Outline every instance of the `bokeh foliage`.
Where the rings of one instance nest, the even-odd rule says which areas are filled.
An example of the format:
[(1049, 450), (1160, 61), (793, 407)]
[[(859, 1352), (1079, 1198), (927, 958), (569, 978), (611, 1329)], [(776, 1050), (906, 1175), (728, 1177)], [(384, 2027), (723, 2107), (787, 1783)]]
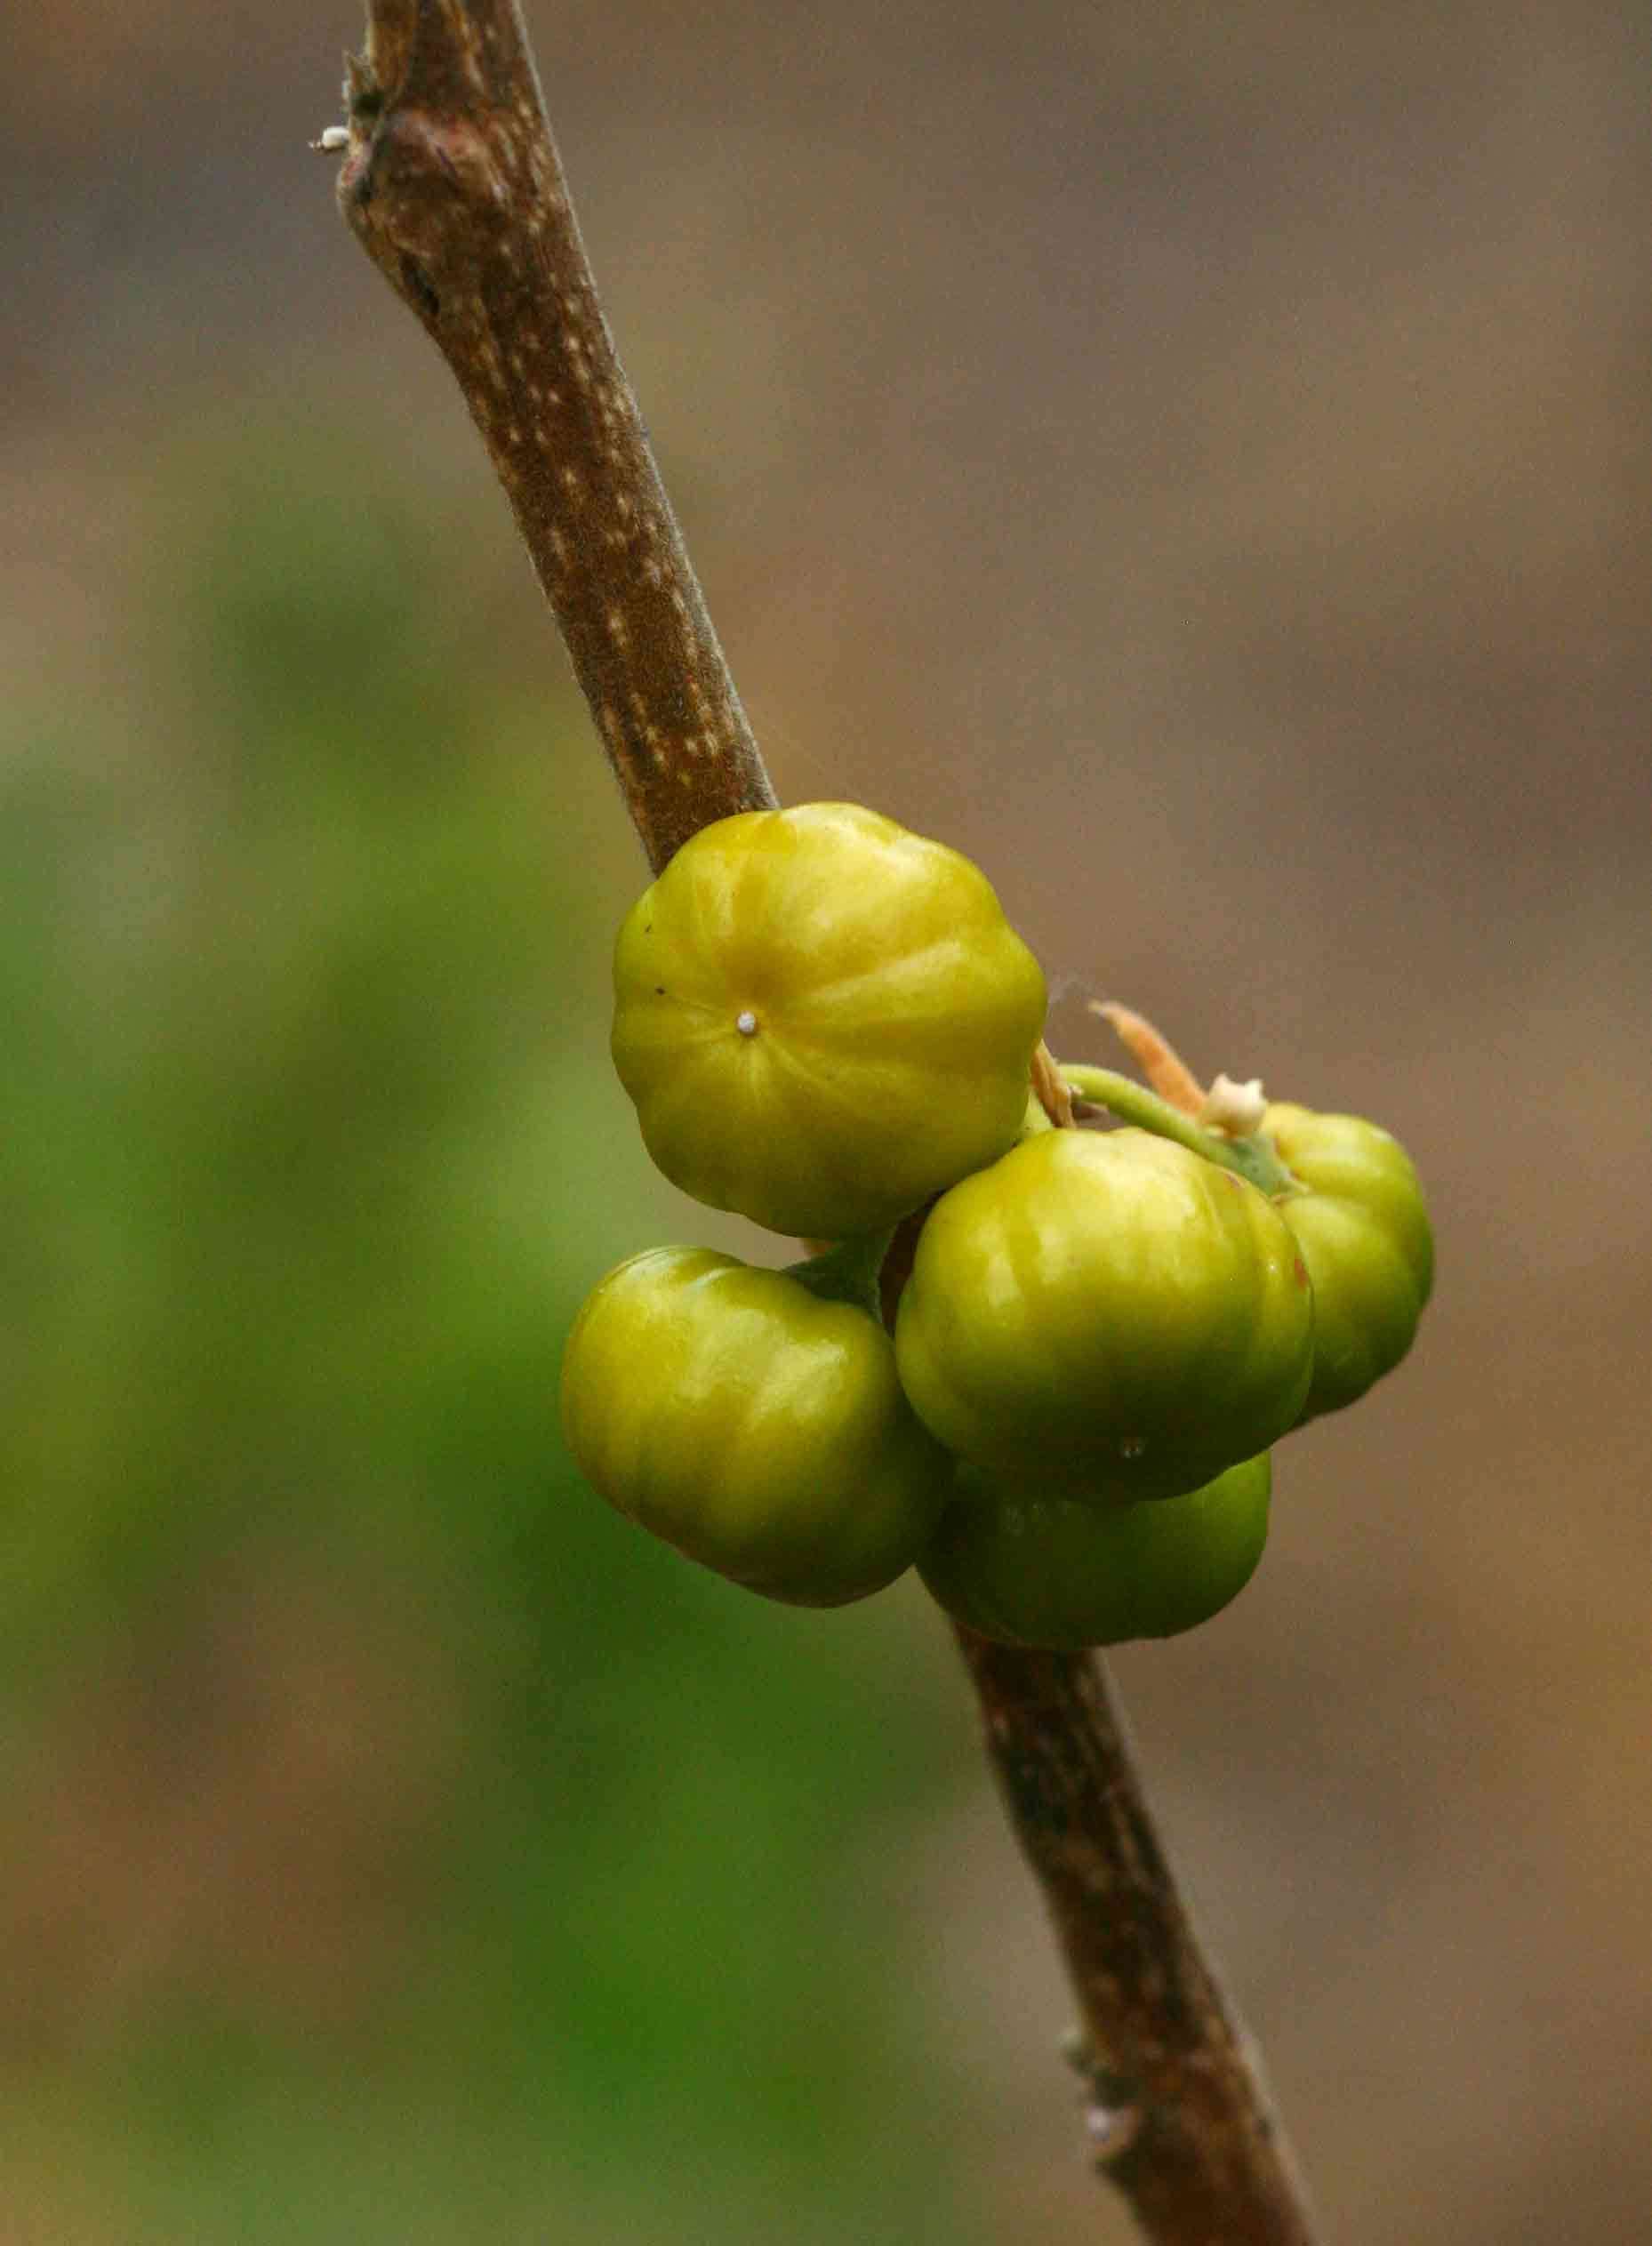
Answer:
[(579, 708), (495, 677), (438, 556), (442, 528), (359, 457), (303, 453), (266, 431), (182, 445), (156, 469), (164, 547), (137, 631), (145, 687), (124, 701), (13, 708), (4, 722), (0, 994), (7, 1045), (4, 1606), (8, 1757), (0, 1927), (18, 1983), (0, 2066), (51, 2234), (60, 2238), (897, 2240), (985, 2236), (948, 2179), (961, 2074), (914, 2001), (902, 1841), (972, 1770), (964, 1725), (942, 1723), (910, 1589), (845, 1615), (800, 1616), (733, 1592), (627, 1528), (577, 1483), (555, 1428), (558, 1343), (583, 1291), (607, 1264), (654, 1238), (694, 1236), (694, 1213), (653, 1180), (602, 1049), (609, 929), (643, 868)]

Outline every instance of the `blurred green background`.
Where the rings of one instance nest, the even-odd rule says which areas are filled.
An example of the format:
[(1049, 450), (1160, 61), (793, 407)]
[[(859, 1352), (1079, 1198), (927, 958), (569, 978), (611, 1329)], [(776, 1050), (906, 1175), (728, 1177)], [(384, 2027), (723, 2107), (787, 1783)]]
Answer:
[[(332, 165), (309, 155), (359, 20), (318, 5), (92, 4), (19, 27), (0, 96), (0, 1015), (7, 1058), (1, 1193), (0, 2238), (72, 2246), (168, 2241), (1120, 2242), (1055, 2052), (1067, 2001), (981, 1766), (964, 1680), (915, 1587), (829, 1616), (768, 1608), (650, 1546), (572, 1479), (554, 1425), (559, 1336), (601, 1270), (655, 1239), (758, 1247), (654, 1180), (605, 1061), (607, 942), (643, 866), (457, 397), (332, 213)], [(1411, 1145), (1434, 1192), (1442, 1276), (1415, 1360), (1363, 1406), (1281, 1451), (1271, 1554), (1243, 1600), (1190, 1640), (1119, 1657), (1153, 1791), (1339, 2238), (1507, 2246), (1639, 2236), (1648, 2200), (1648, 1442), (1652, 810), (1644, 678), (1649, 546), (1645, 18), (1634, 8), (1022, 7), (605, 9), (528, 9), (597, 275), (782, 794), (859, 796), (981, 856), (1052, 975), (1056, 1050), (1103, 1052), (1084, 999), (1119, 994), (1161, 1018), (1197, 1066), (1380, 1115)]]

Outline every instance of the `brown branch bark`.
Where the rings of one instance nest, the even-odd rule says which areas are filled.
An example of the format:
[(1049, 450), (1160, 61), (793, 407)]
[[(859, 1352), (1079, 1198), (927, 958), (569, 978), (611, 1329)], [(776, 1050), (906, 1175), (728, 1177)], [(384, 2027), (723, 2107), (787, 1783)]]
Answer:
[[(349, 63), (349, 143), (337, 186), (341, 209), (372, 258), (443, 350), (503, 485), (651, 862), (657, 869), (702, 824), (776, 800), (710, 623), (597, 300), (515, 0), (370, 0), (366, 55)], [(1122, 2191), (1153, 2246), (1311, 2246), (1311, 2219), (1242, 2036), (1199, 1945), (1156, 1834), (1103, 1664), (1089, 1657), (1012, 1652), (958, 1631), (980, 1702), (987, 1744), (1016, 1837), (1044, 1892), (1080, 2009), (1097, 2164)]]
[(714, 631), (597, 295), (517, 10), (509, 0), (372, 0), (366, 56), (349, 64), (351, 142), (337, 186), (341, 210), (365, 248), (447, 357), (505, 491), (652, 864), (657, 870), (698, 827), (738, 810), (771, 806), (776, 800)]
[(1146, 2237), (1159, 2246), (1311, 2246), (1313, 2229), (1303, 2187), (1271, 2106), (1260, 2062), (1202, 1950), (1152, 1820), (1111, 1680), (1101, 1657), (1028, 1652), (995, 1645), (957, 1625), (956, 1635), (977, 1689), (989, 1754), (1017, 1839), (1039, 1882), (1079, 2005), (1083, 2027), (1071, 2056), (1088, 2084), (1096, 2166), (1125, 2194)]

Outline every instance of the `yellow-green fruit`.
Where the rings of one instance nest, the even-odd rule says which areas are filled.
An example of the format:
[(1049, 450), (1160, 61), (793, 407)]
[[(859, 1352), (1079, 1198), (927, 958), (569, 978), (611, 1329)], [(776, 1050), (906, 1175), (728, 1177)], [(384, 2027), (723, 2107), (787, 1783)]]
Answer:
[(1433, 1280), (1433, 1239), (1417, 1173), (1401, 1145), (1378, 1126), (1356, 1117), (1317, 1112), (1290, 1103), (1274, 1103), (1266, 1109), (1261, 1126), (1290, 1170), (1307, 1190), (1279, 1198), (1275, 1206), (1295, 1239), (1314, 1285), (1316, 1319), (1313, 1376), (1301, 1416), (1303, 1421), (1351, 1403), (1400, 1361), (1411, 1345)]
[(917, 1422), (898, 1384), (889, 1337), (868, 1312), (820, 1296), (783, 1272), (752, 1268), (706, 1249), (671, 1246), (643, 1253), (608, 1273), (585, 1302), (565, 1346), (561, 1383), (562, 1423), (570, 1450), (587, 1479), (621, 1512), (706, 1567), (774, 1599), (813, 1607), (842, 1604), (883, 1588), (911, 1563), (931, 1534), (950, 1487), (952, 1463)]
[(896, 1355), (902, 1383), (920, 1418), (948, 1448), (1003, 1484), (1040, 1488), (1054, 1473), (1070, 1496), (1104, 1504), (1177, 1496), (1260, 1452), (1296, 1422), (1312, 1366), (1313, 1296), (1301, 1255), (1280, 1215), (1250, 1183), (1172, 1142), (1133, 1128), (1101, 1133), (1061, 1129), (1037, 1135), (944, 1195), (926, 1220), (897, 1317)]
[(830, 803), (737, 815), (703, 830), (685, 845), (627, 917), (616, 943), (612, 1054), (656, 1166), (693, 1197), (789, 1234), (829, 1240), (881, 1229), (1007, 1149), (1020, 1131), (1047, 999), (1042, 973), (978, 869), (962, 855), (857, 806)]
[(966, 1469), (958, 1502), (949, 1507), (918, 1567), (927, 1588), (947, 1611), (979, 1633), (1002, 1642), (1052, 1649), (1074, 1649), (1178, 1634), (1210, 1618), (1239, 1594), (1260, 1561), (1267, 1540), (1271, 1464), (1265, 1455), (1236, 1465), (1202, 1488), (1169, 1499), (1105, 1509), (1062, 1498), (1003, 1496)]

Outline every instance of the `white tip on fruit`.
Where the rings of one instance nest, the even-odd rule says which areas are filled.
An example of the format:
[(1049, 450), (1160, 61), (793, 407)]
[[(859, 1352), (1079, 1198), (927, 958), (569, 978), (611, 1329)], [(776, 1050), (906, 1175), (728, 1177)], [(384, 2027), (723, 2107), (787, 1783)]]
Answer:
[(1217, 1075), (1196, 1117), (1199, 1124), (1231, 1136), (1250, 1136), (1260, 1129), (1267, 1102), (1260, 1079), (1253, 1079), (1240, 1085), (1223, 1073)]

